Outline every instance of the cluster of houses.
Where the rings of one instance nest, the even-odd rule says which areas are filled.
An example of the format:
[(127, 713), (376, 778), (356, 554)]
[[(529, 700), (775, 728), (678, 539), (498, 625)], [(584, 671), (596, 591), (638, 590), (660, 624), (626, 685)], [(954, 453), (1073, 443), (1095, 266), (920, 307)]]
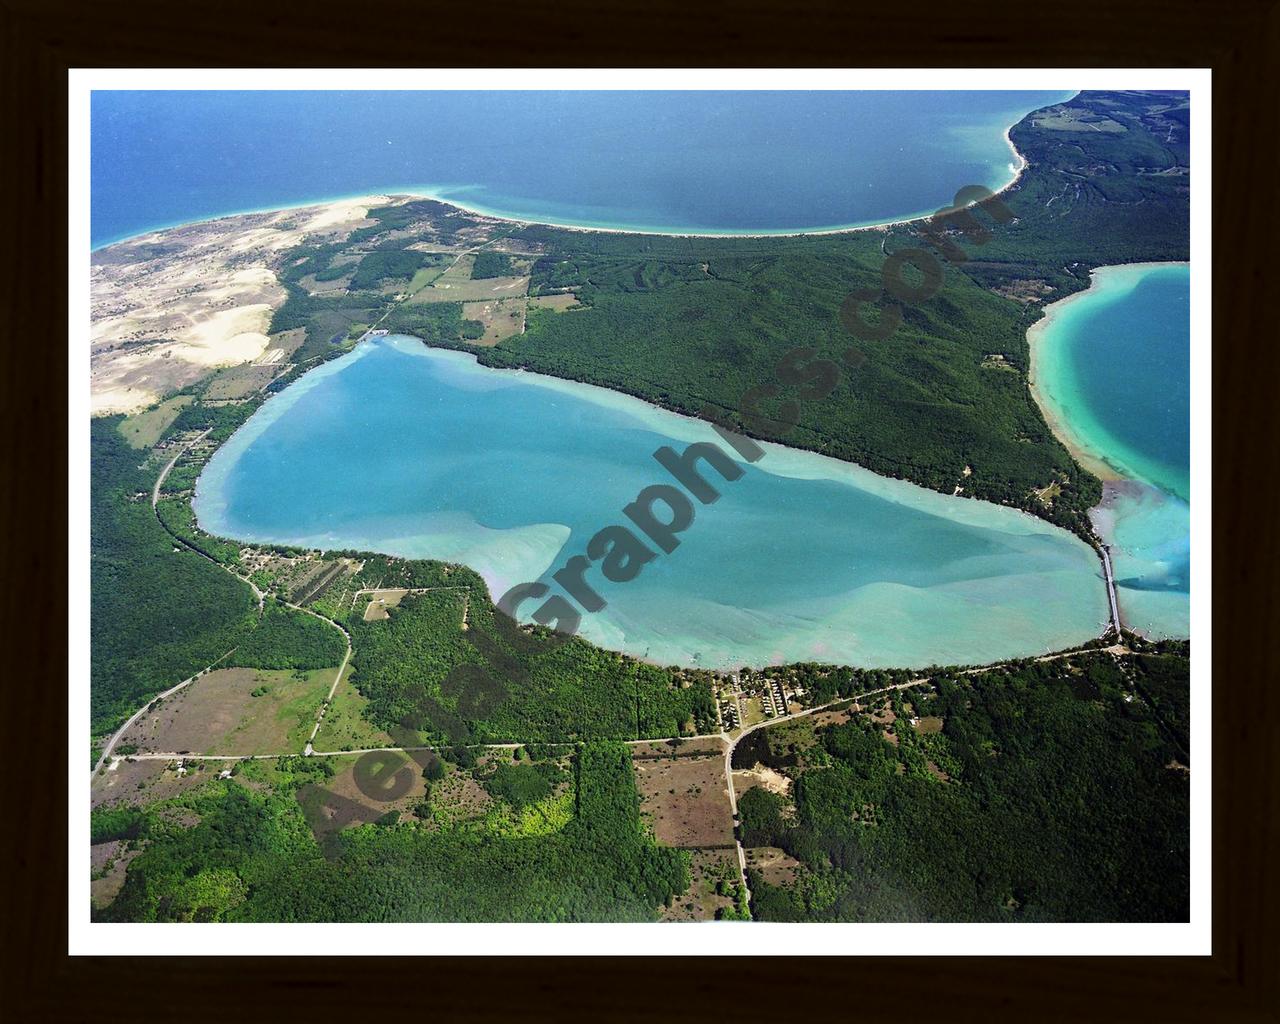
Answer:
[(719, 702), (720, 714), (723, 730), (730, 731), (739, 728), (741, 724), (741, 718), (736, 694), (731, 694), (726, 697), (722, 696)]
[(766, 717), (770, 718), (787, 714), (788, 710), (787, 697), (781, 679), (766, 679), (764, 685), (763, 704)]
[(744, 721), (743, 698), (759, 698), (765, 720), (785, 716), (790, 712), (789, 701), (802, 695), (805, 691), (798, 687), (789, 693), (782, 678), (767, 678), (757, 676), (743, 683), (735, 673), (729, 685), (725, 685), (716, 694), (722, 728), (726, 731), (731, 731), (752, 723)]

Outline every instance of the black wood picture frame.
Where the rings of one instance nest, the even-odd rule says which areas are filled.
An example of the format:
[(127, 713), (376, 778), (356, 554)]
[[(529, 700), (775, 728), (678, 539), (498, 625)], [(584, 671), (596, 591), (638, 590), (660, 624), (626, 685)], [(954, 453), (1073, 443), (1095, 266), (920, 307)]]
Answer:
[[(1280, 1019), (1280, 947), (1275, 866), (1280, 862), (1276, 621), (1277, 431), (1270, 421), (1276, 390), (1274, 342), (1277, 111), (1280, 107), (1280, 4), (1245, 0), (1125, 5), (1087, 0), (1067, 6), (1019, 2), (874, 4), (731, 2), (698, 6), (669, 2), (534, 5), (507, 1), (443, 10), (399, 0), (354, 6), (323, 1), (291, 6), (233, 0), (207, 5), (0, 0), (3, 137), (0, 197), (6, 206), (0, 411), (5, 425), (6, 659), (0, 768), (6, 779), (3, 916), (9, 940), (0, 1010), (10, 1020), (53, 1021), (121, 1017), (184, 1021), (419, 1014), (446, 1020), (588, 1019), (749, 1020), (841, 1019), (1268, 1021)], [(1213, 73), (1214, 332), (1213, 953), (1208, 957), (1026, 958), (785, 958), (760, 927), (768, 966), (717, 954), (711, 927), (706, 958), (469, 959), (184, 957), (179, 936), (168, 959), (67, 956), (67, 644), (66, 463), (67, 69), (77, 67), (415, 67), (580, 66), (679, 67), (710, 65), (748, 67), (1212, 67)]]

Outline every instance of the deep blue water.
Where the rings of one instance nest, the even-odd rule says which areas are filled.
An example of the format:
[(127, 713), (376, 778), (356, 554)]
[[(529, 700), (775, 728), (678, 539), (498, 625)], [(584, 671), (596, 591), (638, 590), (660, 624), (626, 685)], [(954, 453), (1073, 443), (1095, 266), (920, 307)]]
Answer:
[(381, 191), (423, 189), (498, 214), (593, 226), (720, 231), (807, 229), (870, 223), (936, 210), (967, 184), (1003, 185), (1011, 176), (1011, 155), (1002, 132), (1027, 112), (1068, 98), (1071, 92), (1015, 91), (896, 92), (99, 92), (92, 99), (92, 241), (96, 246), (156, 228), (238, 212)]

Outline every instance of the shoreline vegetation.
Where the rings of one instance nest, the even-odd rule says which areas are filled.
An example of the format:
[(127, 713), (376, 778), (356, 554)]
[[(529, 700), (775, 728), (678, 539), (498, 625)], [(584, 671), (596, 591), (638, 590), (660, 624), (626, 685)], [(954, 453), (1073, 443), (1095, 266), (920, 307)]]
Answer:
[[(213, 672), (195, 674), (193, 705), (154, 699), (145, 710), (180, 742), (130, 736), (93, 775), (93, 829), (95, 921), (708, 919), (809, 920), (972, 920), (1179, 919), (1185, 916), (1186, 778), (1190, 763), (1185, 717), (1188, 644), (1095, 641), (1076, 650), (985, 666), (874, 670), (805, 663), (737, 673), (660, 669), (574, 641), (503, 630), (481, 583), (465, 566), (332, 552), (226, 546), (173, 511), (212, 451), (263, 399), (226, 415), (197, 406), (162, 437), (158, 477), (143, 474), (146, 517), (215, 576), (233, 576), (261, 590), (260, 624), (241, 637), (224, 661), (260, 670), (248, 700), (265, 699), (282, 681), (261, 668), (333, 666), (336, 637), (288, 628), (282, 606), (304, 612), (346, 635), (356, 674), (339, 673), (316, 714), (311, 739), (301, 753), (205, 754), (199, 710), (225, 690)], [(665, 840), (637, 791), (640, 764), (720, 766), (742, 800), (724, 820), (739, 866), (718, 871), (717, 905), (687, 918), (668, 915), (680, 893), (699, 893), (699, 851)], [(512, 685), (477, 713), (467, 694), (436, 681), (472, 643), (491, 660), (502, 637), (498, 658)], [(725, 721), (715, 699), (738, 687), (782, 693), (784, 685), (793, 705), (777, 722)], [(95, 465), (132, 472), (118, 422), (95, 420)], [(424, 780), (375, 799), (360, 784), (362, 763), (402, 775), (421, 762)], [(1163, 836), (1161, 871), (1135, 893), (1130, 863), (1149, 863), (1151, 829)], [(920, 844), (939, 814), (975, 842)], [(1062, 837), (1084, 828), (1100, 855), (1082, 864)], [(789, 782), (780, 803), (748, 780), (771, 772)], [(359, 885), (371, 855), (391, 873), (377, 891)], [(427, 711), (408, 731), (393, 724), (406, 701)], [(797, 862), (781, 875), (762, 866), (774, 848)], [(574, 700), (542, 694), (567, 669)], [(1065, 785), (1088, 799), (1045, 802)], [(913, 863), (910, 901), (893, 898)], [(702, 802), (697, 786), (668, 800)]]
[[(532, 595), (520, 614), (566, 632), (577, 629), (594, 644), (664, 664), (724, 669), (812, 658), (869, 666), (991, 661), (1060, 647), (1098, 635), (1107, 617), (1095, 554), (1082, 541), (1016, 509), (960, 499), (811, 452), (732, 437), (734, 448), (703, 420), (676, 414), (607, 388), (480, 364), (473, 353), (427, 347), (417, 339), (393, 335), (363, 340), (350, 354), (319, 367), (265, 406), (212, 458), (200, 476), (194, 504), (202, 529), (241, 540), (334, 548), (365, 548), (399, 556), (462, 561), (481, 574), (495, 597), (526, 581), (571, 581), (575, 565), (597, 561), (580, 583), (564, 582), (569, 607), (555, 585), (546, 605)], [(624, 478), (655, 486), (622, 510), (631, 488), (614, 503), (543, 496), (534, 509), (494, 466), (512, 458), (533, 481), (554, 481), (564, 448), (546, 444), (560, 423), (594, 422), (595, 429), (571, 443), (575, 466), (614, 466), (607, 488)], [(388, 487), (380, 451), (349, 456), (347, 415), (329, 418), (329, 408), (370, 408), (363, 428), (394, 451), (433, 451), (421, 473), (482, 449), (485, 463), (466, 475), (467, 502), (449, 501), (450, 516), (466, 516), (468, 525), (436, 519), (438, 486), (421, 486), (416, 470)], [(774, 553), (812, 592), (797, 615), (780, 585), (747, 552), (760, 530), (779, 539)], [(645, 563), (669, 554), (674, 564), (661, 576), (622, 573), (585, 538), (598, 529)], [(690, 501), (708, 502), (702, 479), (716, 492), (734, 494), (703, 550), (675, 551), (701, 528)], [(337, 458), (360, 484), (328, 504), (299, 499)], [(973, 574), (941, 538), (984, 537), (972, 550), (984, 556), (982, 572)], [(507, 428), (490, 435), (481, 397), (499, 387)], [(634, 444), (632, 428), (613, 433), (619, 415), (631, 427), (657, 432), (649, 444)], [(863, 543), (894, 531), (896, 547), (868, 552)], [(251, 452), (258, 437), (277, 452), (266, 467)], [(535, 543), (525, 538), (542, 521), (564, 525)], [(611, 582), (647, 596), (627, 609)], [(1005, 589), (1010, 578), (1041, 596), (1022, 601)], [(910, 578), (910, 590), (886, 593), (885, 581)], [(430, 422), (415, 419), (425, 400), (434, 409)], [(297, 509), (284, 516), (252, 513), (257, 508)], [(520, 423), (531, 443), (510, 436), (512, 423)], [(986, 622), (1009, 621), (1008, 630), (988, 632)], [(967, 599), (959, 605), (946, 596), (962, 587)], [(739, 515), (748, 515), (753, 529), (744, 536)], [(972, 619), (964, 607), (986, 609)], [(738, 575), (742, 558), (753, 573)]]

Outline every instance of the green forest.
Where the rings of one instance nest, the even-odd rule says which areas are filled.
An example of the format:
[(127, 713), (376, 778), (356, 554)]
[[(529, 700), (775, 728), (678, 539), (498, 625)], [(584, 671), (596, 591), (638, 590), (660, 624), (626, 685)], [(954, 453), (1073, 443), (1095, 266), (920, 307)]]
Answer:
[(362, 258), (353, 276), (349, 287), (354, 290), (375, 288), (387, 280), (408, 280), (422, 267), (428, 265), (431, 259), (427, 254), (411, 250), (381, 250), (368, 254)]
[[(449, 579), (459, 582), (470, 579), (470, 587), (407, 595), (385, 620), (364, 621), (362, 606), (352, 611), (346, 623), (354, 648), (352, 681), (369, 703), (367, 715), (383, 729), (410, 723), (422, 742), (478, 743), (543, 742), (661, 737), (712, 730), (717, 722), (709, 684), (703, 681), (687, 684), (670, 672), (594, 646), (581, 639), (519, 629), (491, 605), (482, 581), (466, 570), (456, 570)], [(467, 629), (462, 628), (465, 604)]]
[(513, 275), (514, 269), (510, 256), (489, 250), (485, 250), (476, 254), (471, 274), (472, 279), (488, 279)]
[(140, 468), (144, 454), (129, 447), (118, 432), (119, 416), (91, 420), (91, 724), (96, 734), (110, 731), (150, 698), (220, 659), (252, 632), (256, 622), (256, 604), (250, 588), (194, 552), (178, 548), (153, 513), (149, 498), (156, 470)]
[(248, 636), (223, 664), (228, 667), (307, 670), (339, 666), (346, 652), (346, 644), (342, 635), (327, 622), (313, 615), (288, 607), (268, 597), (262, 617)]
[[(461, 828), (430, 829), (415, 822), (358, 825), (342, 831), (327, 857), (308, 828), (298, 797), (308, 784), (327, 781), (322, 764), (298, 758), (274, 774), (275, 785), (246, 787), (237, 780), (209, 780), (196, 792), (139, 812), (113, 810), (94, 814), (95, 835), (145, 841), (116, 900), (93, 915), (100, 921), (271, 921), (275, 922), (440, 921), (646, 921), (688, 885), (687, 854), (655, 845), (642, 831), (629, 750), (620, 744), (598, 743), (580, 747), (573, 760), (574, 810), (568, 825), (552, 834), (514, 838)], [(192, 827), (174, 823), (175, 808), (199, 819)]]
[[(1083, 513), (1100, 498), (1099, 482), (1075, 463), (1048, 429), (1029, 391), (1026, 328), (1041, 314), (1028, 300), (1049, 301), (1086, 287), (1090, 268), (1103, 264), (1188, 258), (1187, 133), (1169, 143), (1167, 126), (1186, 115), (1177, 98), (1136, 93), (1085, 93), (1064, 104), (1027, 116), (1010, 135), (1030, 163), (1015, 186), (1000, 197), (1010, 216), (975, 215), (971, 233), (958, 220), (825, 236), (710, 238), (594, 233), (534, 225), (510, 225), (501, 234), (542, 250), (532, 271), (531, 295), (572, 289), (581, 305), (571, 316), (531, 309), (525, 331), (475, 352), (486, 365), (524, 368), (624, 391), (683, 413), (716, 418), (746, 433), (807, 448), (949, 493), (959, 484), (968, 495), (1021, 507), (1086, 536), (1090, 531)], [(407, 247), (415, 242), (454, 245), (458, 231), (483, 227), (466, 212), (426, 199), (371, 210), (372, 223), (341, 242), (292, 249), (280, 272), (290, 297), (274, 317), (272, 331), (306, 326), (305, 359), (344, 341), (351, 326), (372, 323), (391, 310), (383, 326), (446, 347), (465, 347), (476, 332), (456, 304), (398, 304), (373, 289), (389, 279), (407, 278), (430, 257)], [(885, 337), (854, 337), (845, 302), (857, 290), (882, 297), (882, 270), (895, 254), (922, 248), (936, 255), (943, 268), (940, 291), (923, 301), (902, 303), (901, 324)], [(308, 274), (326, 274), (339, 254), (361, 258), (349, 292), (339, 297), (312, 297), (297, 282)], [(475, 279), (512, 273), (511, 257), (483, 249), (475, 257)], [(867, 300), (865, 317), (875, 326), (880, 300)], [(1051, 501), (1034, 495), (1056, 481), (1061, 489)], [(919, 284), (919, 274), (906, 271), (907, 286)]]
[[(792, 886), (769, 884), (757, 871), (749, 877), (753, 916), (760, 920), (878, 921), (1180, 921), (1189, 913), (1189, 750), (1179, 714), (1190, 688), (1187, 654), (1151, 655), (1119, 662), (1104, 652), (950, 678), (893, 695), (895, 745), (887, 741), (885, 727), (863, 716), (818, 730), (812, 748), (790, 741), (756, 746), (749, 756), (795, 776), (794, 804), (757, 786), (738, 801), (743, 845), (781, 847), (802, 862), (802, 873)], [(937, 732), (918, 731), (907, 723), (927, 719), (943, 723)], [(1158, 704), (1143, 694), (1160, 692)]]
[[(426, 199), (372, 209), (369, 224), (340, 242), (309, 243), (287, 252), (277, 272), (289, 295), (272, 319), (271, 332), (303, 327), (307, 338), (297, 357), (304, 366), (347, 344), (355, 331), (374, 323), (443, 347), (466, 348), (479, 331), (455, 303), (401, 303), (377, 289), (410, 276), (435, 258), (409, 245), (454, 246), (481, 230), (537, 249), (530, 294), (572, 290), (581, 305), (569, 316), (532, 308), (525, 331), (474, 352), (485, 365), (524, 368), (624, 391), (682, 413), (716, 419), (753, 436), (784, 441), (949, 493), (959, 484), (968, 495), (1021, 507), (1086, 536), (1090, 531), (1083, 513), (1100, 499), (1099, 482), (1078, 466), (1049, 430), (1029, 391), (1026, 328), (1040, 316), (1038, 305), (1086, 287), (1090, 269), (1101, 264), (1188, 258), (1189, 184), (1186, 132), (1167, 142), (1169, 125), (1186, 117), (1177, 97), (1136, 93), (1087, 93), (1022, 119), (1010, 136), (1030, 163), (1016, 185), (999, 197), (1009, 216), (973, 215), (972, 232), (958, 219), (823, 236), (708, 238), (595, 233), (515, 223), (496, 230), (463, 211)], [(934, 253), (942, 268), (941, 289), (922, 301), (901, 303), (901, 323), (884, 337), (855, 336), (850, 329), (850, 293), (863, 290), (868, 324), (878, 326), (885, 263), (911, 249)], [(358, 261), (345, 294), (313, 297), (300, 281), (344, 272)], [(475, 255), (474, 279), (512, 274), (511, 257), (484, 249)], [(1051, 500), (1034, 494), (1057, 482), (1060, 491)], [(907, 270), (905, 287), (919, 285), (920, 274)]]
[[(353, 646), (353, 682), (368, 700), (367, 717), (381, 728), (412, 728), (422, 742), (467, 743), (520, 741), (566, 742), (676, 735), (715, 729), (716, 717), (710, 685), (598, 648), (578, 638), (558, 638), (544, 630), (525, 632), (495, 610), (483, 580), (467, 567), (394, 559), (366, 552), (344, 552), (365, 566), (355, 586), (450, 587), (405, 598), (386, 620), (365, 622), (362, 604), (341, 609)], [(196, 524), (189, 499), (202, 463), (184, 459), (172, 468), (155, 511), (149, 501), (160, 460), (129, 447), (117, 429), (120, 416), (93, 420), (92, 702), (94, 735), (102, 736), (155, 695), (209, 666), (304, 670), (338, 666), (346, 653), (346, 638), (334, 624), (268, 597), (260, 616), (251, 589), (213, 561), (242, 574), (239, 544), (203, 533)], [(225, 441), (260, 403), (212, 407), (199, 400), (187, 406), (164, 436), (209, 429), (211, 440)], [(270, 578), (259, 576), (259, 583), (271, 590)]]
[[(583, 306), (570, 316), (532, 309), (526, 330), (476, 354), (487, 365), (524, 368), (622, 390), (683, 413), (720, 419), (750, 434), (814, 450), (950, 493), (958, 483), (972, 496), (1019, 506), (1085, 535), (1090, 529), (1082, 513), (1100, 498), (1099, 482), (1076, 465), (1048, 429), (1026, 386), (1029, 356), (1024, 333), (1040, 312), (1024, 298), (1055, 299), (1086, 286), (1090, 268), (1105, 263), (1188, 258), (1188, 155), (1184, 132), (1167, 144), (1165, 126), (1180, 115), (1177, 99), (1140, 94), (1086, 93), (1041, 117), (1028, 116), (1011, 135), (1031, 163), (1016, 186), (1002, 196), (1012, 215), (1004, 224), (978, 214), (989, 235), (965, 237), (952, 225), (931, 233), (922, 221), (881, 232), (782, 238), (687, 238), (568, 231), (537, 224), (511, 229), (511, 238), (542, 248), (532, 273), (531, 294), (571, 288)], [(947, 254), (940, 292), (923, 302), (903, 305), (901, 325), (885, 338), (855, 338), (847, 328), (843, 307), (852, 290), (879, 292), (886, 259), (903, 250), (920, 247)], [(359, 244), (407, 245), (415, 230), (434, 237), (446, 220), (437, 203), (412, 203), (375, 210), (381, 226), (359, 232)], [(441, 346), (465, 347), (460, 314), (401, 306), (387, 325)], [(1122, 131), (1063, 130), (1068, 119), (1113, 119)], [(506, 256), (481, 251), (475, 276), (504, 272)], [(1050, 503), (1032, 495), (1056, 480), (1062, 490)], [(821, 359), (839, 371), (833, 386), (814, 365)]]

